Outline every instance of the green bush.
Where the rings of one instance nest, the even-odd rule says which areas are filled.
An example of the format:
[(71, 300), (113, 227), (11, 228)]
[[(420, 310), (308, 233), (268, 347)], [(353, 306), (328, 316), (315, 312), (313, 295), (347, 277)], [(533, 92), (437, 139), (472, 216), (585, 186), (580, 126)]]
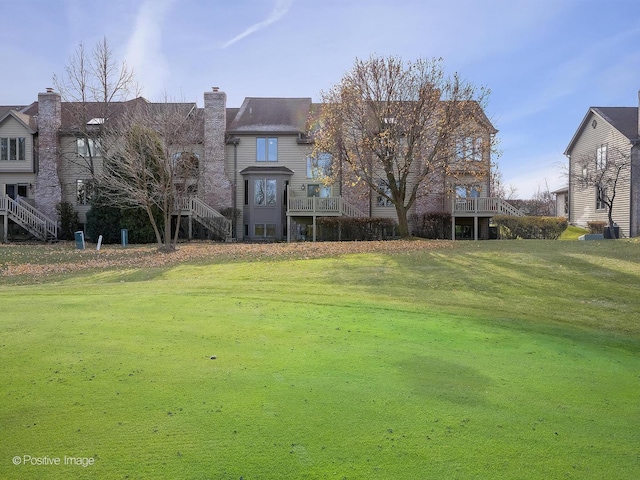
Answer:
[(96, 241), (100, 235), (102, 235), (104, 244), (120, 243), (120, 232), (121, 212), (119, 208), (112, 207), (101, 203), (95, 203), (87, 213), (86, 232), (89, 239)]
[(557, 239), (567, 227), (568, 223), (566, 218), (562, 217), (522, 216), (494, 216), (493, 219), (499, 230), (500, 238), (507, 239), (513, 239), (517, 238), (528, 239)]
[(413, 230), (413, 235), (424, 238), (433, 239), (449, 239), (451, 230), (451, 214), (444, 212), (434, 212), (417, 215), (417, 214), (410, 215), (410, 222), (414, 225)]
[(74, 232), (77, 231), (79, 223), (78, 220), (78, 214), (70, 202), (61, 202), (56, 205), (56, 209), (60, 222), (60, 230), (58, 236), (61, 240), (69, 240), (74, 238)]
[[(140, 208), (135, 209), (127, 209), (122, 211), (121, 224), (121, 228), (128, 229), (128, 237), (129, 243), (140, 244), (157, 242), (154, 230), (147, 213), (144, 209)], [(163, 229), (163, 221), (156, 216), (156, 223), (159, 229)]]
[(365, 217), (361, 218), (353, 217), (322, 217), (317, 219), (317, 231), (316, 239), (323, 241), (359, 241), (388, 239), (396, 236), (397, 224), (394, 220), (388, 218), (372, 217)]

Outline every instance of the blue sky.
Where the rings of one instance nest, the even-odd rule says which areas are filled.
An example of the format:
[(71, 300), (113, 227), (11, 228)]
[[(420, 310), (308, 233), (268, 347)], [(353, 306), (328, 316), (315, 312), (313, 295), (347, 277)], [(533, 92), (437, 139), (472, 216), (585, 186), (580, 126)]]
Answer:
[(564, 151), (589, 106), (637, 106), (640, 86), (640, 15), (637, 0), (207, 0), (115, 0), (105, 1), (69, 0), (0, 0), (3, 24), (0, 34), (0, 105), (27, 104), (37, 99), (37, 93), (52, 85), (53, 73), (62, 74), (68, 59), (81, 41), (90, 48), (105, 35), (115, 54), (133, 68), (147, 98), (160, 101), (166, 94), (173, 99), (202, 102), (203, 92), (216, 85), (228, 94), (228, 107), (240, 106), (245, 96), (319, 98), (319, 93), (337, 83), (358, 57), (396, 55), (406, 59), (443, 57), (446, 73), (458, 72), (466, 81), (491, 89), (487, 113), (499, 131), (501, 155), (498, 159), (504, 182), (517, 188), (517, 197), (528, 198), (540, 187), (560, 188), (564, 182), (560, 164), (565, 162)]

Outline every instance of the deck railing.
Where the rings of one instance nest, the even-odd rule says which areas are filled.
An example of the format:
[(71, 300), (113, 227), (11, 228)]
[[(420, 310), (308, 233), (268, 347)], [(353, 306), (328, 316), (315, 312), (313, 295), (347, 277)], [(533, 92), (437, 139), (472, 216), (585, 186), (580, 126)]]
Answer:
[(19, 197), (15, 200), (7, 195), (0, 197), (0, 212), (6, 212), (8, 217), (38, 238), (42, 240), (51, 240), (57, 238), (57, 222), (51, 219), (25, 201), (21, 201)]
[(201, 200), (195, 197), (186, 200), (182, 206), (183, 210), (189, 210), (195, 219), (204, 225), (222, 238), (227, 241), (231, 241), (232, 235), (232, 222), (225, 217), (219, 212), (211, 207)]
[(495, 215), (506, 215), (521, 216), (525, 215), (521, 211), (504, 200), (496, 197), (468, 197), (464, 198), (457, 198), (452, 201), (452, 214), (472, 214)]
[(288, 201), (288, 213), (302, 215), (342, 215), (352, 217), (364, 217), (368, 216), (341, 197), (293, 197), (289, 196)]

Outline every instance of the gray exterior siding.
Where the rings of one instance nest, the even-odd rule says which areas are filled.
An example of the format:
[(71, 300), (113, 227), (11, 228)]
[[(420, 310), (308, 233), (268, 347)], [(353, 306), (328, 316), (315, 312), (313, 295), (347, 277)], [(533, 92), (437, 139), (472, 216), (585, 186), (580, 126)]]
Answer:
[[(237, 222), (235, 234), (239, 240), (243, 240), (245, 236), (245, 225), (248, 225), (251, 238), (254, 223), (265, 223), (264, 219), (260, 217), (261, 208), (253, 209), (248, 209), (253, 203), (253, 189), (250, 184), (246, 197), (249, 205), (245, 205), (245, 180), (253, 180), (259, 176), (256, 170), (263, 169), (267, 170), (272, 167), (287, 167), (294, 172), (287, 180), (290, 186), (290, 190), (293, 194), (302, 193), (302, 186), (310, 182), (306, 175), (306, 159), (311, 150), (309, 145), (299, 144), (297, 135), (289, 135), (267, 132), (263, 134), (233, 135), (236, 140), (235, 144), (227, 143), (225, 158), (227, 172), (233, 172), (230, 181), (235, 184), (235, 206), (243, 212)], [(257, 161), (257, 139), (260, 138), (277, 138), (277, 161)], [(264, 178), (278, 179), (278, 203), (282, 209), (286, 208), (283, 195), (286, 180), (278, 174), (265, 173)], [(252, 173), (248, 175), (243, 175), (239, 173), (248, 168), (253, 168)]]
[(32, 133), (25, 129), (25, 127), (13, 117), (9, 116), (0, 124), (0, 137), (15, 138), (25, 138), (25, 160), (14, 160), (0, 161), (0, 173), (11, 172), (25, 172), (34, 173), (34, 142)]
[[(584, 185), (582, 181), (582, 165), (585, 160), (595, 163), (596, 149), (598, 145), (607, 144), (609, 155), (617, 148), (629, 156), (631, 145), (629, 139), (617, 130), (603, 118), (591, 111), (584, 122), (584, 127), (575, 139), (570, 154), (570, 204), (569, 219), (574, 224), (586, 228), (588, 223), (592, 221), (608, 221), (607, 209), (596, 209), (597, 195), (597, 189), (593, 186)], [(613, 219), (619, 226), (624, 236), (630, 236), (631, 168), (626, 168), (622, 174), (616, 190), (616, 197), (613, 210)], [(595, 128), (592, 126), (595, 119)]]

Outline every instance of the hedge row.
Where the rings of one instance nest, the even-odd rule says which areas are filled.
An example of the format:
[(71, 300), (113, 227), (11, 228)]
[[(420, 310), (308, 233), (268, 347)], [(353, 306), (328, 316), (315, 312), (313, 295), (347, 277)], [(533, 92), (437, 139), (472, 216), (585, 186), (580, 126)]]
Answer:
[[(121, 241), (121, 229), (128, 229), (128, 243), (152, 243), (156, 241), (155, 234), (147, 213), (142, 208), (122, 210), (118, 208), (99, 204), (101, 205), (93, 205), (87, 213), (86, 233), (88, 238), (96, 242), (100, 234), (103, 235), (103, 244), (118, 243)], [(160, 221), (159, 217), (156, 221)]]
[(500, 238), (507, 239), (513, 239), (517, 238), (528, 239), (557, 239), (568, 226), (568, 221), (565, 217), (517, 216), (502, 216), (494, 216), (493, 219), (499, 230)]
[(410, 216), (410, 221), (413, 225), (413, 235), (419, 237), (430, 239), (450, 239), (451, 233), (451, 214), (443, 212), (434, 212), (436, 213), (414, 214)]
[(316, 222), (317, 230), (316, 239), (322, 241), (359, 241), (388, 239), (396, 236), (397, 224), (394, 220), (388, 218), (368, 217), (364, 218), (350, 217), (319, 217)]
[(588, 230), (590, 234), (603, 234), (605, 228), (608, 224), (607, 222), (601, 221), (590, 221), (592, 222), (587, 222), (587, 224)]

